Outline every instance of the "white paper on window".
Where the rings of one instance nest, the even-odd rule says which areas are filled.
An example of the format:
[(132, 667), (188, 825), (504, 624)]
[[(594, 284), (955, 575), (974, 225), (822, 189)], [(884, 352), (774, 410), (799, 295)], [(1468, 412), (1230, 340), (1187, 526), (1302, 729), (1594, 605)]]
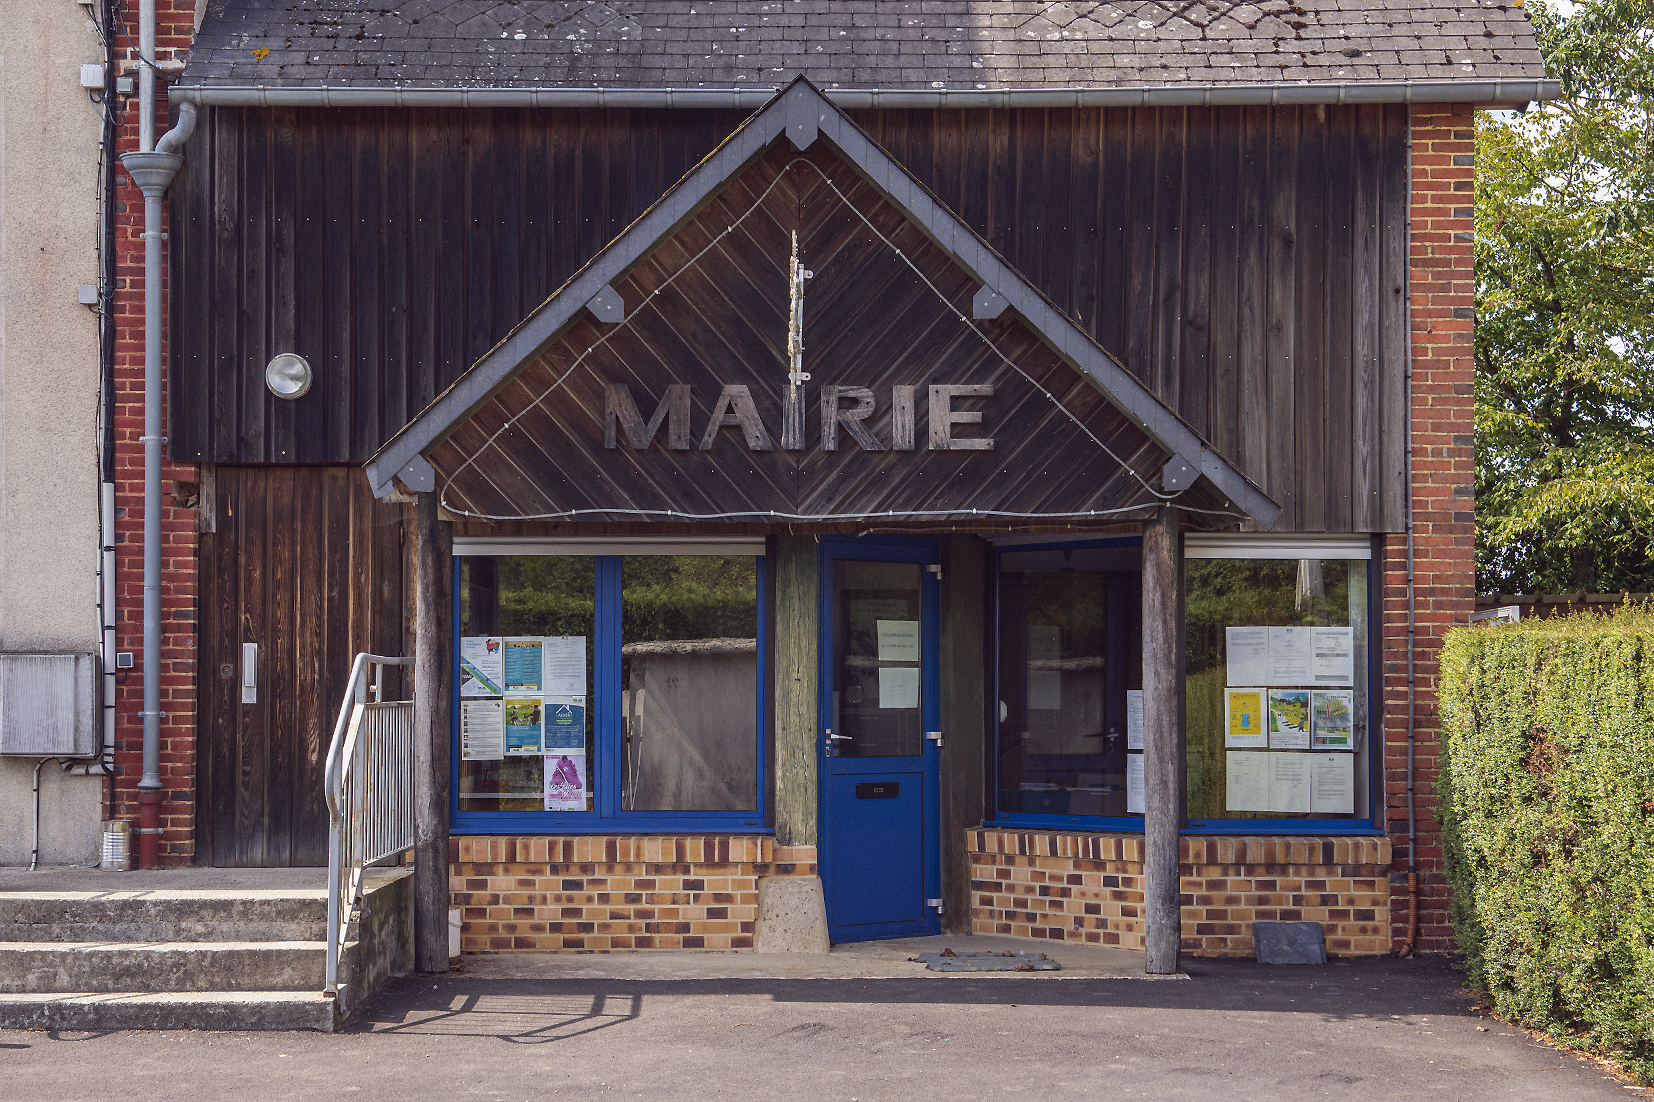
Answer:
[(1247, 751), (1226, 751), (1226, 808), (1231, 811), (1252, 812), (1265, 812), (1270, 811), (1268, 758), (1271, 754)]
[(1313, 647), (1311, 629), (1306, 627), (1270, 627), (1269, 631), (1269, 656), (1270, 672), (1266, 684), (1293, 686), (1312, 684)]
[(1127, 690), (1126, 718), (1127, 722), (1127, 750), (1142, 750), (1144, 746), (1145, 720), (1143, 690)]
[(1311, 629), (1313, 652), (1313, 684), (1320, 686), (1354, 686), (1354, 640), (1353, 629), (1348, 627), (1316, 627)]
[(877, 657), (879, 661), (914, 662), (920, 661), (919, 621), (905, 620), (879, 619), (876, 623)]
[(501, 760), (504, 756), (504, 705), (501, 699), (462, 699), (460, 709), (461, 760)]
[(919, 668), (880, 668), (879, 672), (879, 708), (884, 709), (910, 709), (919, 707), (920, 672)]
[(1311, 765), (1311, 812), (1325, 814), (1345, 815), (1354, 813), (1354, 755), (1333, 753), (1308, 755)]
[(586, 657), (586, 638), (582, 636), (544, 637), (542, 643), (544, 692), (564, 696), (583, 696), (586, 692), (587, 680)]
[(1127, 814), (1145, 814), (1145, 786), (1144, 755), (1140, 753), (1127, 753), (1126, 760)]
[(1270, 683), (1269, 632), (1267, 627), (1231, 627), (1226, 627), (1227, 683), (1232, 686), (1258, 685)]
[(1268, 754), (1269, 768), (1270, 811), (1280, 813), (1308, 813), (1311, 806), (1311, 794), (1309, 762), (1312, 755), (1273, 752)]

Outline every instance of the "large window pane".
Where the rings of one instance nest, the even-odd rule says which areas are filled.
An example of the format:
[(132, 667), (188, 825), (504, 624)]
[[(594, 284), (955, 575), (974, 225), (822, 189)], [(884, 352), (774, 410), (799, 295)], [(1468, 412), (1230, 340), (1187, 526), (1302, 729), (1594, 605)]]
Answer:
[(1141, 813), (1141, 601), (1140, 548), (1129, 546), (1002, 553), (1000, 557), (999, 600), (999, 708), (998, 767), (1000, 812), (1057, 815), (1122, 816)]
[(833, 754), (840, 757), (915, 757), (923, 753), (921, 590), (921, 564), (837, 559), (833, 563), (834, 644), (831, 728), (835, 735)]
[(629, 556), (622, 561), (621, 713), (623, 726), (622, 805), (626, 811), (748, 811), (757, 809), (757, 560), (751, 557), (679, 556)]
[(1192, 819), (1369, 819), (1369, 651), (1367, 560), (1339, 559), (1270, 560), (1190, 558), (1186, 563), (1187, 815)]

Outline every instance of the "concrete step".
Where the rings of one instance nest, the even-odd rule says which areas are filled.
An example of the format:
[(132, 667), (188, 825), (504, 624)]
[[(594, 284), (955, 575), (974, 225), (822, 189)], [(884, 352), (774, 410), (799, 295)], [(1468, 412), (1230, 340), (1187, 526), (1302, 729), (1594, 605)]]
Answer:
[(44, 1029), (90, 1031), (137, 1029), (276, 1030), (312, 1030), (330, 1032), (336, 1027), (336, 1002), (315, 991), (277, 991), (146, 993), (69, 992), (45, 994), (0, 994), (0, 1029)]
[(0, 892), (0, 942), (237, 942), (325, 940), (327, 904), (325, 889), (255, 890), (172, 890), (142, 891)]
[(268, 942), (154, 942), (150, 943), (0, 942), (0, 992), (26, 994), (73, 992), (114, 993), (280, 991), (320, 992), (325, 984), (325, 941), (276, 941)]

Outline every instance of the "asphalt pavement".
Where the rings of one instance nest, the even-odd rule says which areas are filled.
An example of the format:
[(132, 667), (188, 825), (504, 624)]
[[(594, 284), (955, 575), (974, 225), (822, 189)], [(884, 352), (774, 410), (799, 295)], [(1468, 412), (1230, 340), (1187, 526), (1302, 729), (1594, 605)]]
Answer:
[(134, 1099), (200, 1102), (301, 1098), (396, 1099), (813, 1099), (865, 1102), (1031, 1097), (1046, 1099), (1503, 1099), (1545, 1102), (1654, 1096), (1628, 1087), (1595, 1064), (1554, 1050), (1519, 1030), (1479, 1014), (1446, 961), (1383, 959), (1290, 968), (1229, 961), (1189, 961), (1187, 982), (1092, 979), (1008, 982), (965, 978), (668, 980), (503, 978), (487, 969), (397, 980), (342, 1034), (181, 1032), (89, 1034), (0, 1031), (0, 1097), (17, 1100)]

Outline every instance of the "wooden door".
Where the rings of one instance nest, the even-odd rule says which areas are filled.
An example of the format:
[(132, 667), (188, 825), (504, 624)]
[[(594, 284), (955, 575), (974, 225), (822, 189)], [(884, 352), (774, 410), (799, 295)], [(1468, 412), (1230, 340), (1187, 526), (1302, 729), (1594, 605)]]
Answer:
[[(326, 864), (328, 819), (322, 785), (325, 758), (352, 661), (360, 650), (395, 656), (405, 653), (411, 620), (411, 539), (404, 539), (404, 507), (375, 502), (359, 467), (219, 467), (214, 470), (211, 529), (200, 536), (200, 584), (197, 863), (221, 867), (313, 866)], [(243, 665), (245, 644), (257, 644), (256, 700), (243, 703)]]

